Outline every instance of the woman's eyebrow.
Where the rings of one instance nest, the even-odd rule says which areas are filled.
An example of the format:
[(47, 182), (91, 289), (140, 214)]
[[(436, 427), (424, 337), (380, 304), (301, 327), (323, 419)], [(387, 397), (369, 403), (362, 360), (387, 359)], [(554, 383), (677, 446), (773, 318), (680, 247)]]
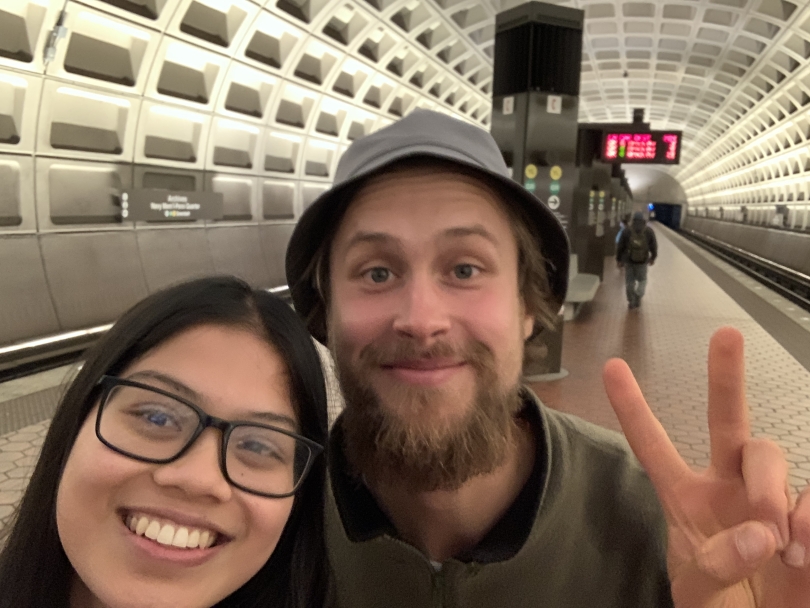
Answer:
[[(132, 374), (126, 378), (133, 380), (146, 379), (156, 380), (170, 387), (172, 391), (176, 392), (181, 396), (193, 402), (198, 404), (204, 401), (204, 397), (197, 392), (180, 381), (168, 375), (152, 370), (144, 370)], [(288, 427), (292, 430), (298, 429), (298, 422), (292, 417), (282, 414), (272, 412), (257, 410), (248, 410), (239, 414), (238, 418), (244, 420), (253, 420), (275, 424), (281, 424)]]
[(127, 377), (131, 380), (148, 379), (156, 380), (166, 385), (183, 397), (195, 402), (199, 402), (204, 399), (199, 393), (182, 382), (171, 376), (152, 370), (137, 371)]
[(282, 424), (288, 427), (292, 430), (295, 430), (299, 427), (297, 421), (292, 417), (282, 414), (264, 411), (249, 411), (239, 415), (239, 418), (245, 420), (253, 420), (277, 424)]

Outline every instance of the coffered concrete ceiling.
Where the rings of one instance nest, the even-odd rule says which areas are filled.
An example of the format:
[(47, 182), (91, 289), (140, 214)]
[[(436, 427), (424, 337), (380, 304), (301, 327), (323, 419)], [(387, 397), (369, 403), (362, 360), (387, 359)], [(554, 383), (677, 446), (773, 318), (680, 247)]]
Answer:
[[(418, 107), (433, 108), (489, 128), (495, 14), (519, 3), (512, 0), (83, 0), (4, 0), (0, 5), (0, 153), (89, 158), (101, 162), (137, 162), (244, 175), (270, 173), (319, 188), (327, 185), (338, 157), (352, 139), (377, 129)], [(662, 171), (679, 182), (691, 206), (803, 202), (810, 200), (810, 4), (802, 0), (572, 0), (556, 3), (585, 10), (580, 119), (589, 122), (629, 122), (633, 108), (644, 108), (653, 128), (684, 130), (682, 165)], [(117, 145), (90, 153), (68, 151), (54, 142), (54, 123), (64, 124), (55, 137), (69, 137), (71, 125), (100, 123), (118, 133)], [(176, 136), (194, 150), (185, 161), (167, 154), (166, 129), (184, 131)], [(48, 34), (64, 6), (66, 36), (58, 40), (50, 62), (44, 60)], [(240, 166), (225, 149), (266, 159)]]

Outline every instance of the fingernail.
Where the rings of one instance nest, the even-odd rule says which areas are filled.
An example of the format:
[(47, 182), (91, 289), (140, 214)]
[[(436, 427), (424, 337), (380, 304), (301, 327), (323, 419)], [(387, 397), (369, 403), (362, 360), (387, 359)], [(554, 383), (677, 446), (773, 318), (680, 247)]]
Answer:
[(757, 561), (764, 555), (768, 548), (768, 540), (763, 530), (760, 527), (748, 525), (738, 530), (736, 536), (736, 544), (741, 557), (748, 562), (753, 562)]
[(785, 544), (782, 538), (781, 534), (777, 525), (773, 523), (768, 523), (766, 524), (773, 534), (776, 541), (777, 549), (781, 551), (785, 548)]
[(792, 541), (785, 550), (783, 554), (783, 561), (788, 565), (797, 568), (801, 568), (805, 567), (805, 563), (806, 551), (803, 545), (796, 541)]

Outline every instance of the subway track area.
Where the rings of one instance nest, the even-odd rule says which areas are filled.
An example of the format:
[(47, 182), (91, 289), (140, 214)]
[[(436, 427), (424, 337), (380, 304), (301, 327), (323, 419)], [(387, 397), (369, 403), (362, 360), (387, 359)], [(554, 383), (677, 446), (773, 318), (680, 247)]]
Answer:
[(728, 244), (708, 235), (703, 235), (696, 231), (687, 229), (682, 232), (686, 237), (714, 253), (723, 260), (761, 282), (764, 285), (810, 312), (810, 276), (767, 259), (745, 250)]
[[(710, 449), (706, 417), (708, 340), (715, 329), (729, 324), (741, 330), (746, 340), (747, 390), (753, 433), (776, 440), (784, 450), (791, 465), (790, 484), (797, 491), (810, 482), (810, 314), (739, 270), (679, 235), (656, 225), (659, 247), (659, 259), (650, 270), (647, 292), (638, 310), (628, 310), (624, 292), (624, 277), (611, 258), (605, 260), (604, 280), (595, 298), (564, 330), (563, 366), (570, 374), (561, 380), (532, 385), (546, 404), (616, 430), (621, 430), (604, 392), (600, 371), (609, 357), (622, 357), (629, 363), (647, 399), (684, 459), (696, 468), (706, 466)], [(27, 483), (56, 403), (77, 367), (69, 365), (0, 384), (0, 528), (7, 522)]]

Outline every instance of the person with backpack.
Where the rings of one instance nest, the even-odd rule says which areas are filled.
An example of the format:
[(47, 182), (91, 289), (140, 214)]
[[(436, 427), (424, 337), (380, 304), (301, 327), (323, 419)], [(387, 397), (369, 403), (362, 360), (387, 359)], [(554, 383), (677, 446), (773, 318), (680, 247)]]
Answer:
[(642, 212), (635, 212), (630, 225), (622, 231), (617, 247), (616, 258), (620, 268), (625, 268), (626, 291), (629, 309), (638, 308), (646, 288), (648, 265), (653, 265), (657, 256), (657, 243), (654, 231), (647, 225)]

